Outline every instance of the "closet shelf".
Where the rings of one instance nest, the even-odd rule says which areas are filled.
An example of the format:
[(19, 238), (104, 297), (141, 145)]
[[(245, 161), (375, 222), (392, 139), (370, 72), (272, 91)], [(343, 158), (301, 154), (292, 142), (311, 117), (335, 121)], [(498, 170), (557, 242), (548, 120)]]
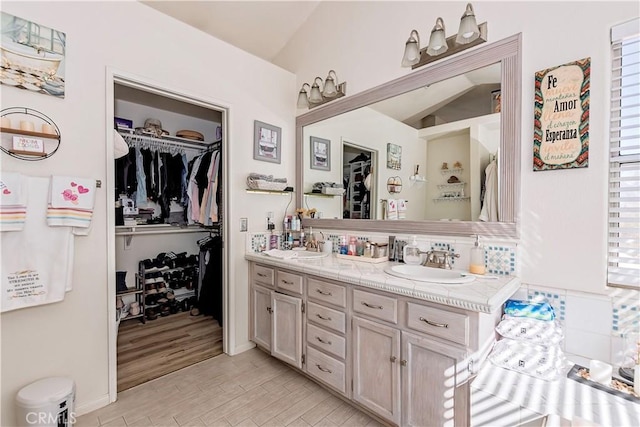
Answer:
[(143, 291), (142, 289), (129, 289), (131, 290), (120, 292), (116, 292), (116, 295), (119, 296), (134, 295), (140, 293), (144, 292)]
[(205, 233), (210, 231), (210, 227), (205, 228), (199, 225), (181, 226), (177, 226), (169, 224), (159, 224), (155, 225), (120, 226), (115, 226), (115, 236), (126, 236), (141, 235), (162, 234), (187, 233), (198, 233), (200, 232)]
[(145, 135), (141, 135), (128, 131), (118, 130), (119, 134), (124, 138), (127, 144), (135, 143), (154, 145), (172, 147), (176, 147), (196, 149), (202, 150), (214, 147), (222, 142), (220, 140), (210, 142), (204, 141), (198, 141), (190, 139), (173, 136), (162, 136), (161, 138)]
[(437, 185), (438, 190), (439, 189), (444, 189), (442, 190), (450, 189), (448, 190), (459, 188), (463, 188), (465, 184), (465, 182), (456, 182), (458, 183), (453, 183), (441, 184)]
[(441, 169), (441, 173), (442, 175), (453, 174), (459, 174), (463, 172), (465, 170), (462, 168), (453, 168), (451, 169)]
[(306, 197), (321, 197), (326, 198), (341, 197), (344, 195), (342, 194), (328, 194), (320, 193), (308, 192), (303, 194)]

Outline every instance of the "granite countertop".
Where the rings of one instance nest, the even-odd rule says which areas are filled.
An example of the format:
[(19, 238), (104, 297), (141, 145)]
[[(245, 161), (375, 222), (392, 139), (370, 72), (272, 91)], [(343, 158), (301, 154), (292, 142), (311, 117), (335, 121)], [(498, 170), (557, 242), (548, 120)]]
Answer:
[(392, 262), (371, 263), (338, 258), (334, 254), (321, 258), (304, 258), (283, 259), (272, 257), (262, 253), (245, 253), (245, 259), (263, 264), (329, 279), (337, 280), (364, 287), (376, 289), (400, 295), (483, 313), (492, 313), (500, 309), (502, 305), (520, 286), (519, 278), (512, 276), (502, 276), (495, 279), (488, 279), (478, 278), (470, 283), (462, 284), (442, 284), (422, 282), (395, 277), (384, 272), (385, 267), (396, 264)]
[(499, 367), (486, 360), (471, 384), (472, 422), (473, 427), (484, 426), (496, 427), (501, 425), (510, 426), (519, 425), (535, 418), (541, 414), (550, 414), (575, 422), (561, 425), (636, 427), (640, 425), (640, 403), (622, 398), (566, 377), (573, 366), (573, 362), (567, 360), (564, 375), (556, 381), (546, 381)]

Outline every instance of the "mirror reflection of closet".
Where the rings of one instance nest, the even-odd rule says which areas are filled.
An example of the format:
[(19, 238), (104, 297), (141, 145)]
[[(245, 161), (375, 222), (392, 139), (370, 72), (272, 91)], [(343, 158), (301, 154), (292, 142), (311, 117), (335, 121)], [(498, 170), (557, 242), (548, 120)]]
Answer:
[(345, 190), (343, 197), (343, 219), (369, 219), (375, 216), (375, 204), (373, 201), (375, 191), (371, 174), (376, 163), (376, 152), (369, 149), (347, 141), (343, 140), (342, 147), (342, 161), (343, 183)]

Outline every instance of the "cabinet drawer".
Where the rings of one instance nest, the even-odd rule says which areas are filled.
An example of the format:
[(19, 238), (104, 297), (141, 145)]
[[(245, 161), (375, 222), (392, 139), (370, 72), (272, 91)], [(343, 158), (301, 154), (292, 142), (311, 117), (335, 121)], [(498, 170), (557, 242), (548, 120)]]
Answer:
[(344, 334), (346, 330), (346, 315), (343, 313), (336, 310), (321, 306), (311, 302), (308, 303), (307, 320), (342, 333)]
[(345, 359), (346, 353), (346, 342), (345, 338), (333, 333), (320, 328), (311, 324), (307, 324), (307, 342), (331, 354), (340, 358)]
[(346, 308), (346, 288), (343, 286), (329, 283), (309, 278), (308, 281), (308, 295), (309, 299), (315, 300), (320, 302), (324, 302), (335, 305), (339, 307)]
[(353, 311), (396, 324), (397, 322), (397, 299), (354, 289), (353, 294)]
[(258, 283), (270, 287), (274, 286), (274, 268), (265, 267), (260, 265), (254, 264), (252, 270), (252, 276), (251, 278), (254, 283)]
[(469, 319), (467, 315), (443, 310), (428, 306), (425, 306), (408, 302), (407, 315), (407, 326), (411, 329), (449, 340), (464, 345), (468, 345), (469, 325)]
[(277, 280), (276, 281), (277, 288), (295, 293), (302, 296), (303, 288), (303, 277), (297, 274), (280, 271), (277, 271), (276, 276)]
[(345, 364), (310, 347), (307, 347), (307, 358), (306, 369), (309, 374), (319, 380), (346, 395), (346, 373)]

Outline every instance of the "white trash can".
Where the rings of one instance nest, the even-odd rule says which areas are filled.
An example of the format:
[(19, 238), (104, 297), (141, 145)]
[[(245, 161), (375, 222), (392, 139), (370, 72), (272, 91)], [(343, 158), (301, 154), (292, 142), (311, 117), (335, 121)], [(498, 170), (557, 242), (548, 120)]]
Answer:
[(64, 377), (52, 377), (39, 380), (26, 386), (19, 391), (16, 396), (17, 410), (17, 425), (21, 427), (34, 426), (45, 427), (67, 427), (75, 423), (75, 384), (72, 379)]

